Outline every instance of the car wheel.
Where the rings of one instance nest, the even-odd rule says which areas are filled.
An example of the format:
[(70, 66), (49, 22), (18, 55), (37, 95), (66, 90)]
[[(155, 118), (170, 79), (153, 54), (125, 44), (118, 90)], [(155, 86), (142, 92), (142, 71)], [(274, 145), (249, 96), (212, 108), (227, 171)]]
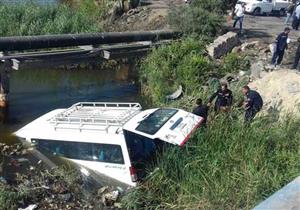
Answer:
[(279, 14), (281, 16), (285, 16), (286, 12), (285, 9), (281, 8), (283, 9), (280, 9)]
[(253, 12), (254, 13), (252, 14), (256, 16), (261, 15), (261, 8), (257, 7), (259, 8), (255, 8)]

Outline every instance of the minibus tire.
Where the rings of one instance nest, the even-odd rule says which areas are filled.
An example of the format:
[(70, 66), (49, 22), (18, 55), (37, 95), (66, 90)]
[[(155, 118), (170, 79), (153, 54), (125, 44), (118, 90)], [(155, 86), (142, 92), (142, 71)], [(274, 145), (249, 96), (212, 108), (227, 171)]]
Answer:
[(279, 12), (279, 16), (281, 17), (285, 16), (286, 12), (284, 8), (281, 8)]
[(261, 15), (261, 9), (262, 8), (258, 7), (254, 9), (253, 14), (254, 16), (258, 16)]

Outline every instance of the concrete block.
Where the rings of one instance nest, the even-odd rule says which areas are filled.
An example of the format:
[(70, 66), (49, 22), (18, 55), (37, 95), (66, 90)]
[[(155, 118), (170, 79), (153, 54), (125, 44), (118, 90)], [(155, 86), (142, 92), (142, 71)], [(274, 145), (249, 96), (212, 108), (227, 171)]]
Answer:
[(218, 59), (230, 52), (231, 52), (233, 48), (239, 45), (240, 45), (240, 41), (237, 35), (238, 34), (233, 32), (229, 32), (225, 34), (221, 36), (220, 36), (212, 43), (207, 47), (207, 51), (210, 57), (211, 56), (213, 58)]

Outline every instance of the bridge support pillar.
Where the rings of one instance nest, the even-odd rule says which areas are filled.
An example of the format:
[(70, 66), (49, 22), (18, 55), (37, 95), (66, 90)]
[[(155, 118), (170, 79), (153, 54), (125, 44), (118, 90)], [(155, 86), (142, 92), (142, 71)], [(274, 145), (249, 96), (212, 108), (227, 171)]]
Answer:
[(8, 70), (9, 66), (8, 62), (5, 62), (0, 64), (0, 109), (6, 108), (8, 106), (9, 86), (9, 75)]

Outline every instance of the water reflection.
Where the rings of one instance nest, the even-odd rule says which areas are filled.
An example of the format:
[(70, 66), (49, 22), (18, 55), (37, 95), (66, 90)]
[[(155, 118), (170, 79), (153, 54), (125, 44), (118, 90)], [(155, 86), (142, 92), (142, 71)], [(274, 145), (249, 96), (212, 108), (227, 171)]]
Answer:
[(54, 109), (67, 107), (80, 101), (107, 101), (111, 102), (115, 101), (137, 101), (138, 89), (128, 77), (129, 68), (122, 68), (119, 70), (55, 70), (23, 70), (10, 73), (10, 82), (9, 109), (3, 110), (0, 115), (4, 116), (3, 119), (4, 124), (0, 124), (0, 141), (7, 139), (11, 132), (16, 130), (25, 124), (42, 115)]

